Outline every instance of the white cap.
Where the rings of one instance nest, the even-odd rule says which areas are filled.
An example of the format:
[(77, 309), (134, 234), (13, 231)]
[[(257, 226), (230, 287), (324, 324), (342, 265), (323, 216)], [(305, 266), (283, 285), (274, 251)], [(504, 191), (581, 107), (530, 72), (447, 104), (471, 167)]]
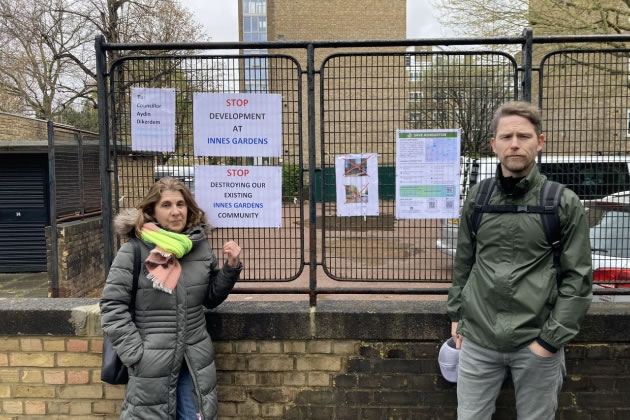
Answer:
[(438, 360), (441, 372), (445, 380), (453, 383), (457, 383), (457, 375), (459, 356), (460, 350), (456, 349), (455, 342), (451, 336), (441, 347), (439, 353)]

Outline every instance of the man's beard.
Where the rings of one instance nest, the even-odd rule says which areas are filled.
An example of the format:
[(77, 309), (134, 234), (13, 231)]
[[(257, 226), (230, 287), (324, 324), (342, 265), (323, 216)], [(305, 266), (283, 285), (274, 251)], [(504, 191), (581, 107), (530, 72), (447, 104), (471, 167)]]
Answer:
[(532, 167), (534, 163), (534, 159), (530, 160), (525, 158), (517, 160), (506, 158), (504, 163), (502, 161), (503, 166), (511, 172), (516, 173), (520, 173), (526, 171)]

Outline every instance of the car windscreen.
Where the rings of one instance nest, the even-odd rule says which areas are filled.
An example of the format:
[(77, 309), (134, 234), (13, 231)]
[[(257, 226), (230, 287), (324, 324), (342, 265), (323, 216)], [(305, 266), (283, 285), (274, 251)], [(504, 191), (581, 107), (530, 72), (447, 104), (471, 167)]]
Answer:
[(578, 195), (583, 200), (590, 200), (600, 198), (622, 191), (630, 190), (630, 175), (628, 172), (628, 162), (558, 162), (548, 163), (543, 161), (540, 165), (540, 171), (549, 179), (564, 184)]
[(626, 211), (611, 210), (607, 210), (596, 208), (589, 208), (589, 220), (591, 224), (589, 231), (592, 252), (611, 257), (626, 258), (630, 258), (630, 212)]

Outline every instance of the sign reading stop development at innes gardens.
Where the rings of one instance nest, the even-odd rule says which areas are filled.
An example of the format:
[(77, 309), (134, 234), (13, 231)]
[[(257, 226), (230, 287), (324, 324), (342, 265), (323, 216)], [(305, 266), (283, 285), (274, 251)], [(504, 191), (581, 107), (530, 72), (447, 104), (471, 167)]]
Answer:
[(144, 151), (175, 152), (175, 104), (176, 100), (175, 89), (169, 88), (131, 88), (131, 146), (133, 151)]
[(193, 93), (193, 113), (194, 155), (199, 156), (245, 156), (280, 157), (282, 153), (282, 96), (278, 94), (201, 93)]
[(281, 167), (243, 166), (195, 166), (195, 197), (200, 206), (206, 213), (211, 224), (215, 227), (281, 227), (281, 210), (282, 182)]

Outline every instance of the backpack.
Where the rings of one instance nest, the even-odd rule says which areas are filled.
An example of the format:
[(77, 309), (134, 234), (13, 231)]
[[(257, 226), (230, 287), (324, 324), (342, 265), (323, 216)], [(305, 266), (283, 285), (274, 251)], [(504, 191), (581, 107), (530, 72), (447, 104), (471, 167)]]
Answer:
[(511, 204), (497, 205), (492, 205), (488, 204), (490, 198), (496, 183), (496, 177), (491, 177), (481, 181), (475, 200), (473, 212), (471, 218), (473, 246), (473, 251), (476, 246), (476, 237), (483, 213), (539, 213), (547, 241), (552, 249), (553, 259), (553, 265), (556, 271), (556, 277), (559, 284), (560, 278), (560, 265), (559, 260), (562, 249), (560, 237), (561, 231), (560, 221), (558, 213), (558, 207), (565, 185), (553, 181), (545, 180), (540, 195), (539, 205), (515, 205)]

